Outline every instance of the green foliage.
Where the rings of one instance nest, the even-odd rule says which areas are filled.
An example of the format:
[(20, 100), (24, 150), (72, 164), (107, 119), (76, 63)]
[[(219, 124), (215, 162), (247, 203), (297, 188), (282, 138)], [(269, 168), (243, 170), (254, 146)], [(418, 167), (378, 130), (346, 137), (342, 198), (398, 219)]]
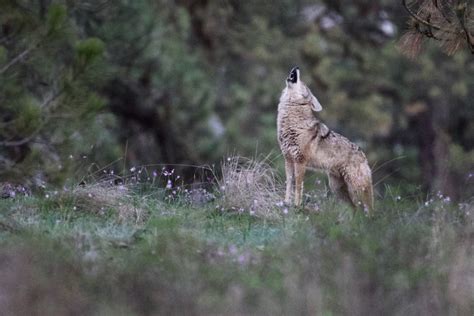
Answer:
[(7, 60), (7, 50), (4, 46), (0, 46), (0, 64), (4, 64)]
[(96, 60), (103, 54), (105, 45), (100, 39), (96, 38), (88, 38), (76, 44), (76, 50), (77, 56), (80, 65), (87, 65), (91, 63)]
[(15, 111), (17, 117), (13, 129), (14, 127), (15, 132), (19, 133), (22, 135), (28, 135), (32, 133), (40, 127), (41, 121), (41, 110), (36, 101), (33, 97), (29, 96), (25, 96), (16, 102), (14, 111)]
[(54, 34), (63, 28), (67, 18), (67, 10), (65, 6), (60, 4), (51, 4), (48, 9), (46, 20), (46, 31), (48, 35)]
[[(28, 10), (20, 6), (12, 6), (0, 13), (0, 20), (4, 23), (3, 34), (5, 40), (0, 56), (2, 68), (0, 95), (2, 111), (0, 129), (1, 150), (0, 155), (3, 166), (1, 173), (2, 179), (22, 182), (28, 184), (38, 184), (46, 180), (52, 183), (58, 184), (71, 175), (71, 170), (76, 167), (66, 157), (80, 155), (85, 146), (88, 152), (94, 143), (97, 133), (102, 133), (95, 125), (101, 124), (99, 112), (104, 109), (105, 101), (96, 91), (101, 82), (97, 75), (100, 68), (100, 59), (105, 49), (105, 45), (100, 39), (92, 37), (84, 37), (71, 15), (76, 8), (59, 2), (51, 4), (37, 2)], [(110, 157), (109, 152), (115, 139), (109, 139), (102, 143), (104, 156)], [(94, 131), (95, 135), (89, 132)]]

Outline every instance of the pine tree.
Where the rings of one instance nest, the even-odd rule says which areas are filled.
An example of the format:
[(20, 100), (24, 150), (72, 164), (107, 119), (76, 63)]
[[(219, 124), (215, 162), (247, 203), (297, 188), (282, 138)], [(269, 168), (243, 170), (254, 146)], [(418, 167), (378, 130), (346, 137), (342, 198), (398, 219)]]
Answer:
[(0, 22), (0, 176), (4, 179), (26, 179), (40, 181), (48, 180), (54, 182), (61, 179), (71, 164), (68, 157), (81, 151), (81, 146), (88, 142), (83, 139), (92, 137), (88, 133), (93, 131), (96, 113), (104, 107), (104, 101), (94, 90), (97, 78), (96, 67), (104, 50), (104, 43), (96, 38), (84, 38), (69, 15), (73, 8), (59, 3), (49, 4), (45, 1), (23, 2), (3, 0), (1, 4)]

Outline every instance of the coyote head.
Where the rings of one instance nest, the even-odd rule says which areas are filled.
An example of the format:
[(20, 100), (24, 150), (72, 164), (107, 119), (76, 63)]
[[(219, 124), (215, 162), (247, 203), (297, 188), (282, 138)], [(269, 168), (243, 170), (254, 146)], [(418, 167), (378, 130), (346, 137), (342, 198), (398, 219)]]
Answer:
[(321, 111), (322, 107), (317, 99), (311, 92), (304, 82), (301, 81), (300, 76), (300, 72), (299, 67), (295, 67), (291, 69), (291, 70), (286, 80), (286, 87), (283, 92), (279, 102), (286, 101), (292, 104), (302, 105), (307, 104), (315, 111)]

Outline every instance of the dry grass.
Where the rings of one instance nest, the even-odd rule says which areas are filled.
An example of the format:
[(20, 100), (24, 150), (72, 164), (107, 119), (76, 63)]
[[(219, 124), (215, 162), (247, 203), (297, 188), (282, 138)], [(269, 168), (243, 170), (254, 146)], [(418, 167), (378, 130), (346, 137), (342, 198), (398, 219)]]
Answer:
[(111, 185), (107, 183), (99, 183), (94, 184), (82, 185), (74, 187), (70, 190), (65, 190), (56, 194), (51, 194), (51, 199), (60, 204), (72, 204), (75, 211), (80, 212), (85, 212), (98, 215), (106, 215), (111, 213), (116, 217), (118, 221), (136, 222), (137, 223), (142, 222), (147, 218), (148, 214), (147, 209), (141, 206), (143, 198), (139, 201), (134, 199), (129, 186), (125, 185)]
[(221, 166), (222, 177), (218, 182), (222, 200), (219, 206), (222, 210), (233, 211), (241, 213), (248, 213), (257, 217), (272, 218), (277, 218), (283, 213), (278, 206), (282, 206), (282, 184), (275, 170), (267, 163), (267, 159), (260, 160), (255, 160), (239, 157), (228, 157)]

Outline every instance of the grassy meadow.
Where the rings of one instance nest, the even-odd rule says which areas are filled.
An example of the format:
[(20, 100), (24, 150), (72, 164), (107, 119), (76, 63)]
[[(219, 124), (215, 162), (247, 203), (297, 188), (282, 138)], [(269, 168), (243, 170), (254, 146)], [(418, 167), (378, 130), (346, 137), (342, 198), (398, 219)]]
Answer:
[(223, 169), (220, 181), (206, 187), (181, 185), (178, 176), (169, 171), (150, 174), (144, 183), (103, 181), (72, 186), (58, 191), (47, 191), (28, 196), (0, 200), (0, 315), (115, 315), (194, 314), (246, 315), (250, 314), (289, 315), (472, 315), (474, 310), (474, 200), (456, 204), (441, 195), (432, 197), (400, 196), (396, 188), (386, 188), (384, 196), (377, 197), (375, 217), (370, 219), (360, 213), (352, 214), (352, 210), (326, 194), (324, 183), (306, 194), (306, 206), (302, 209), (289, 208), (281, 203), (281, 186), (267, 165), (251, 162), (243, 165), (230, 161)]
[[(401, 315), (474, 315), (474, 0), (353, 0), (192, 1), (161, 0), (0, 0), (0, 316), (59, 315)], [(278, 146), (277, 105), (292, 67), (300, 68), (300, 78), (323, 107), (314, 117), (361, 148), (370, 163), (376, 195), (375, 215), (370, 218), (333, 198), (325, 174), (307, 172), (302, 207), (284, 205), (284, 159)], [(301, 129), (318, 130), (297, 122), (287, 130), (292, 138)]]

